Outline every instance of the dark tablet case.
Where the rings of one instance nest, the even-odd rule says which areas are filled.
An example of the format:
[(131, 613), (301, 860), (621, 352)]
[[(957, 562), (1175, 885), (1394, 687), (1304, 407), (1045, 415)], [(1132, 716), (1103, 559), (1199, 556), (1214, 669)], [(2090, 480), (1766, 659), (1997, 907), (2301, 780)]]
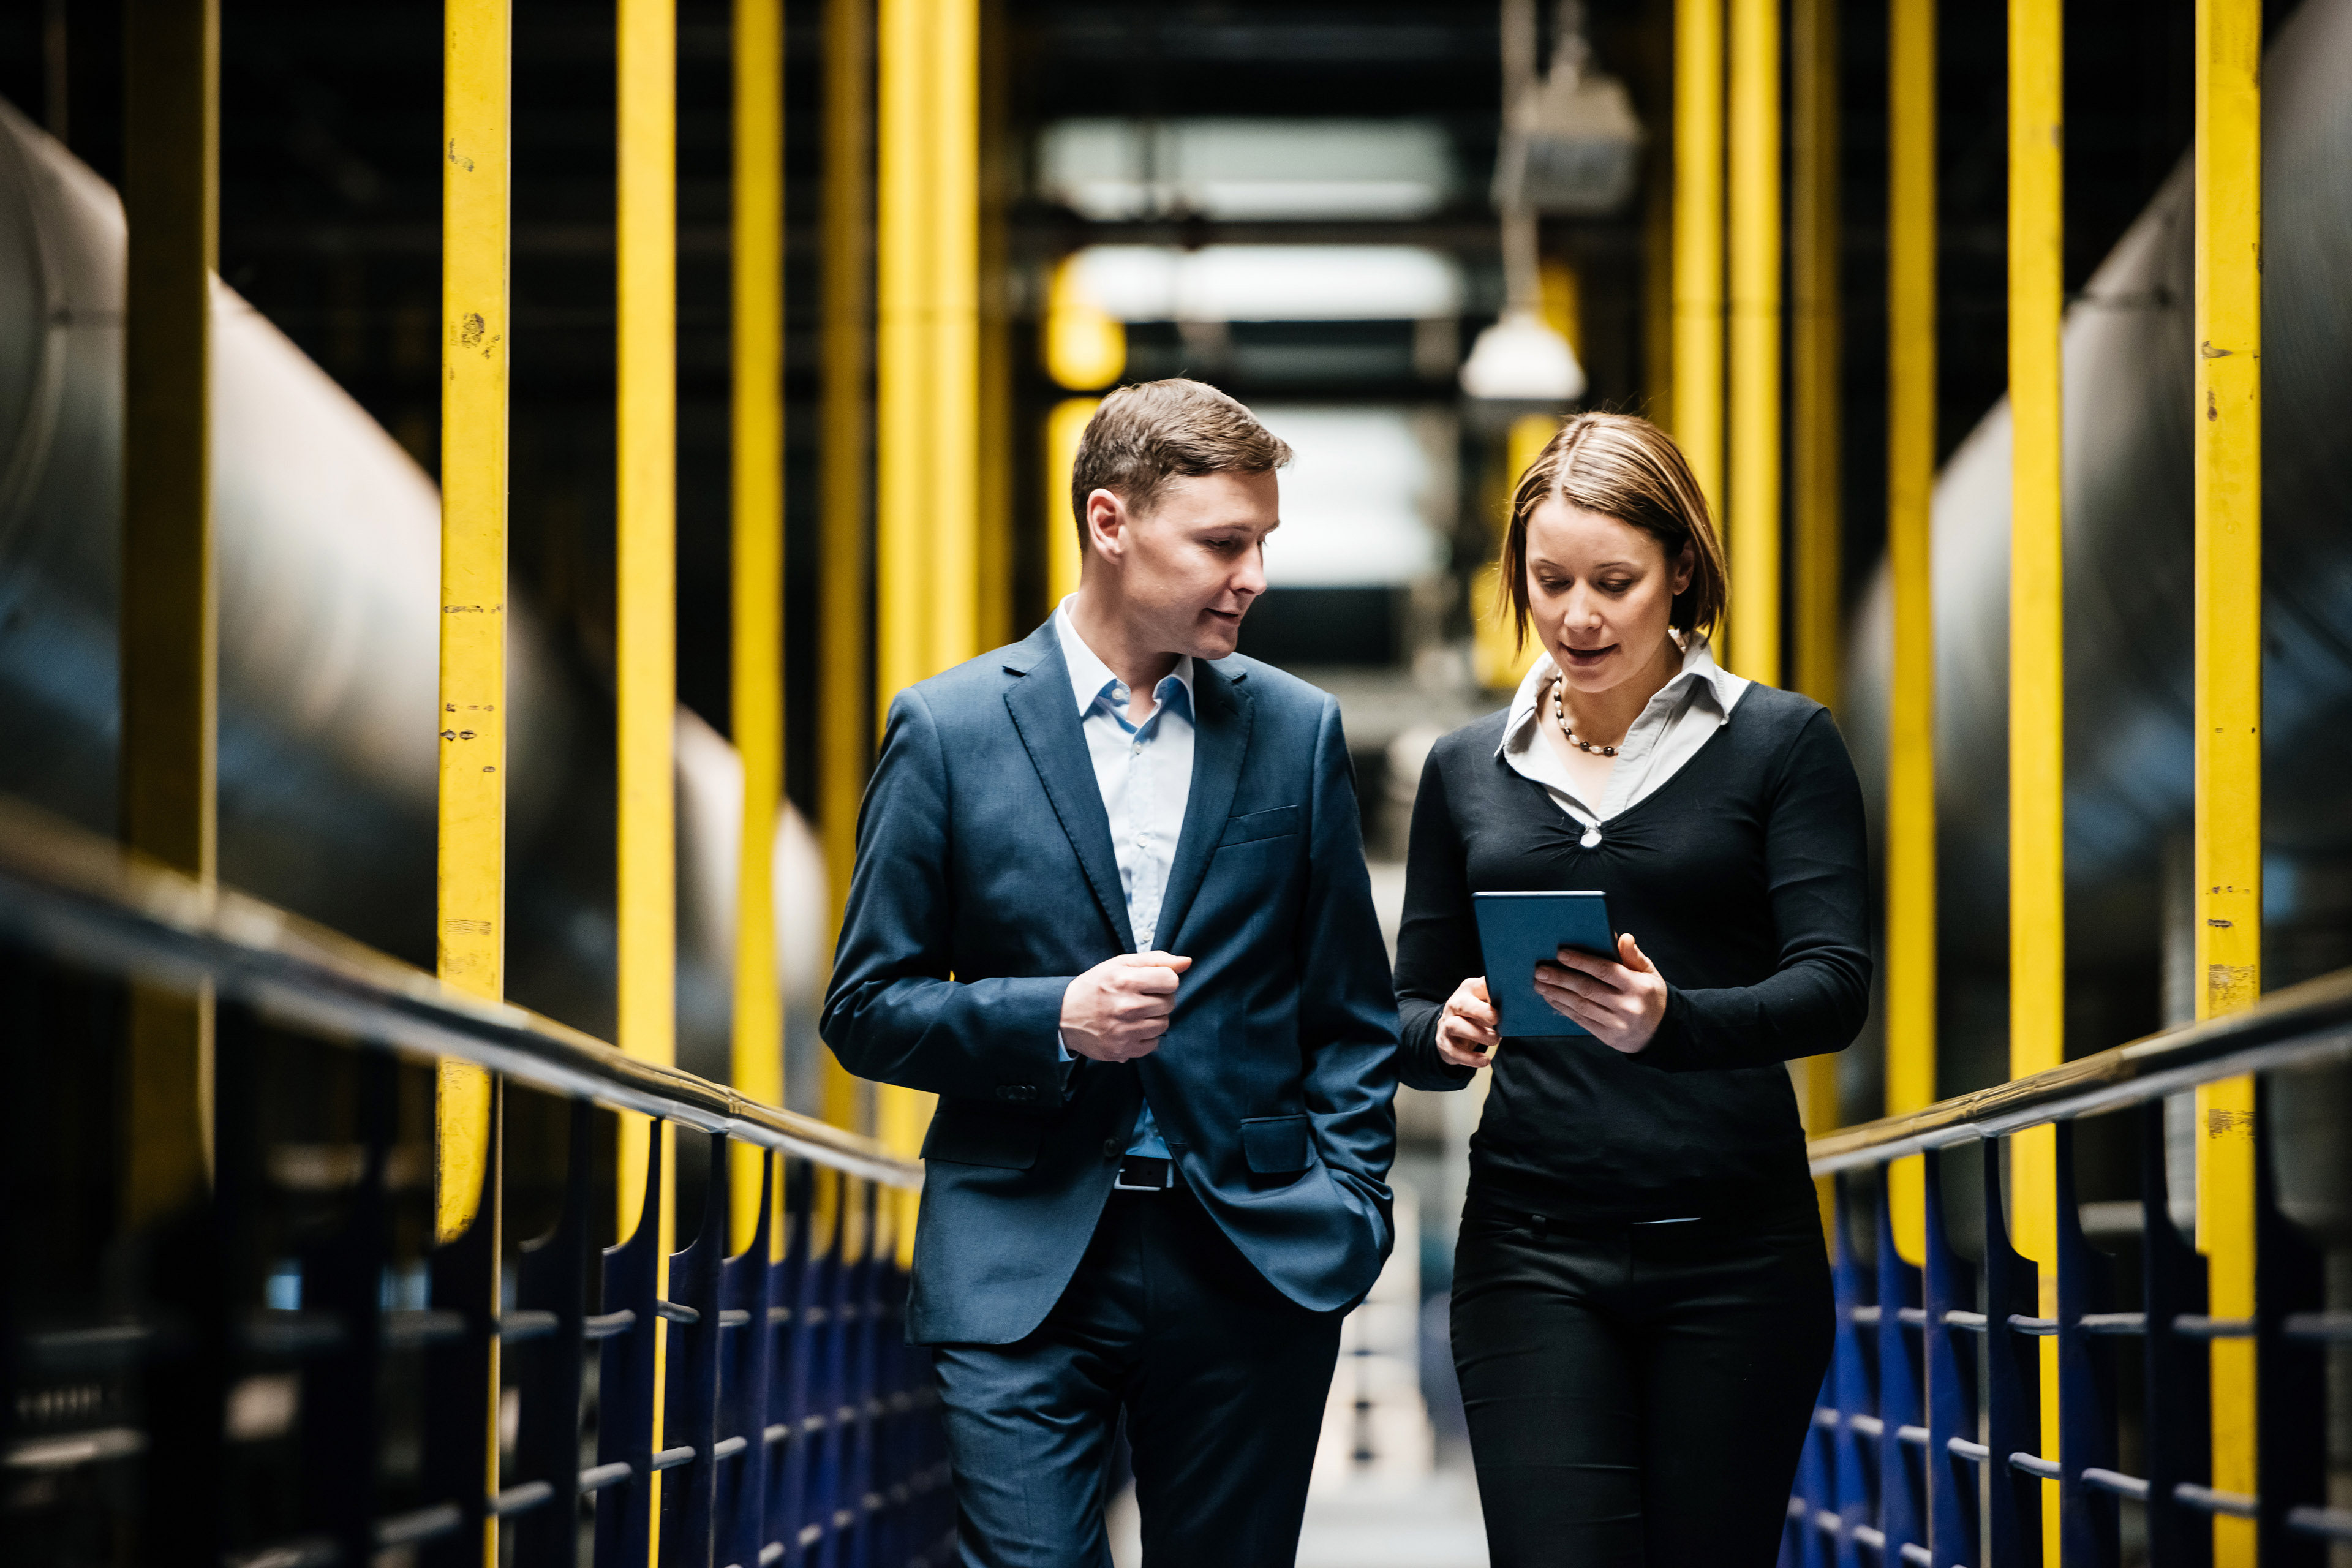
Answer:
[(1482, 892), (1474, 895), (1474, 906), (1489, 994), (1499, 1010), (1503, 1037), (1587, 1036), (1590, 1032), (1546, 1005), (1535, 990), (1532, 969), (1539, 962), (1552, 961), (1561, 945), (1615, 959), (1615, 943), (1603, 894), (1598, 891)]

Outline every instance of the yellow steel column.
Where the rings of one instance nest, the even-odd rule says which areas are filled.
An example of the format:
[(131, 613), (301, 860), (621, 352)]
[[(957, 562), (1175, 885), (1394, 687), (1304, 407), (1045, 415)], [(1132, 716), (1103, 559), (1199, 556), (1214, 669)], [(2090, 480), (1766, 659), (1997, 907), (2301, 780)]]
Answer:
[(1047, 536), (1048, 595), (1054, 605), (1078, 588), (1084, 555), (1070, 491), (1077, 453), (1086, 427), (1103, 400), (1097, 395), (1063, 398), (1048, 414), (1045, 431), (1046, 493), (1045, 497)]
[[(2011, 1070), (2018, 1078), (2056, 1067), (2063, 1060), (2065, 987), (2063, 837), (2063, 375), (2061, 341), (2063, 301), (2063, 26), (2061, 0), (2010, 0), (2009, 349), (2012, 450), (2010, 673)], [(2014, 1229), (2019, 1250), (2040, 1264), (2042, 1315), (2055, 1312), (2055, 1129), (2042, 1126), (2013, 1139)], [(2053, 1458), (2058, 1448), (2055, 1339), (2042, 1341), (2042, 1450)], [(2046, 1560), (2058, 1561), (2059, 1494), (2055, 1482), (2042, 1484)]]
[[(1841, 302), (1837, 0), (1793, 0), (1791, 6), (1790, 236), (1793, 300), (1791, 342), (1792, 440), (1793, 668), (1796, 687), (1833, 710), (1837, 705), (1842, 657)], [(1840, 1124), (1837, 1056), (1807, 1058), (1798, 1068), (1806, 1131), (1816, 1136)], [(1832, 1183), (1820, 1183), (1825, 1217), (1832, 1212)]]
[(1672, 407), (1675, 434), (1715, 515), (1722, 516), (1724, 442), (1723, 54), (1723, 0), (1675, 0), (1673, 288), (1674, 296)]
[[(509, 0), (449, 0), (445, 8), (441, 479), (442, 502), (436, 946), (438, 975), (448, 984), (493, 1001), (503, 997), (507, 699), (506, 678), (511, 92)], [(478, 1066), (444, 1059), (436, 1082), (436, 1239), (446, 1243), (486, 1224), (495, 1257), (502, 1218), (494, 1187), (493, 1084)], [(499, 1492), (499, 1345), (488, 1347), (485, 1496)], [(494, 1516), (483, 1520), (482, 1563), (497, 1568), (499, 1527)]]
[[(782, 668), (783, 562), (783, 103), (782, 0), (736, 0), (733, 45), (732, 466), (731, 729), (743, 770), (738, 886), (731, 1078), (737, 1089), (769, 1105), (783, 1103), (783, 1046), (774, 893), (774, 844), (782, 804), (784, 755)], [(730, 1145), (732, 1248), (747, 1247), (756, 1226), (765, 1155), (752, 1145)]]
[[(828, 0), (825, 17), (822, 300), (821, 530), (817, 689), (818, 809), (832, 907), (837, 922), (854, 868), (856, 823), (869, 760), (870, 579), (867, 564), (869, 310), (869, 183), (872, 47), (869, 0)], [(821, 1102), (825, 1119), (844, 1127), (858, 1125), (858, 1086), (828, 1053), (823, 1053)]]
[[(877, 549), (877, 705), (883, 711), (900, 689), (977, 654), (978, 606), (978, 257), (979, 19), (977, 0), (883, 0), (880, 7)], [(877, 1089), (877, 1132), (891, 1148), (911, 1155), (919, 1148), (933, 1097), (884, 1085)], [(895, 1231), (903, 1258), (912, 1247), (911, 1211)]]
[(1838, 708), (1842, 670), (1842, 363), (1838, 0), (1793, 0), (1791, 7), (1791, 261), (1793, 300), (1791, 343), (1792, 438), (1793, 683), (1800, 690), (1833, 710)]
[[(210, 447), (210, 301), (217, 235), (217, 0), (131, 0), (126, 16), (125, 209), (129, 230), (126, 280), (121, 573), (120, 816), (123, 845), (210, 886), (216, 866), (217, 595), (212, 523)], [(201, 1196), (211, 1179), (213, 1006), (208, 986), (194, 996), (141, 987), (131, 993), (124, 1215), (134, 1226), (160, 1217)]]
[(1782, 259), (1780, 0), (1732, 0), (1730, 95), (1730, 459), (1727, 505), (1731, 605), (1725, 662), (1737, 672), (1771, 686), (1781, 681), (1781, 373)]
[(877, 727), (898, 689), (930, 674), (932, 563), (927, 506), (936, 487), (933, 460), (940, 451), (924, 426), (930, 396), (928, 332), (932, 309), (929, 286), (934, 246), (926, 195), (932, 152), (927, 131), (933, 0), (879, 0), (877, 38), (876, 614), (876, 720)]
[[(442, 465), (437, 968), (444, 982), (490, 1000), (503, 996), (509, 331), (510, 90), (509, 0), (450, 0), (445, 14)], [(489, 1080), (476, 1066), (452, 1060), (441, 1062), (438, 1076), (438, 1233), (444, 1241), (463, 1234), (472, 1221), (488, 1157)]]
[[(2200, 0), (2197, 9), (2196, 271), (2195, 616), (2197, 962), (2206, 982), (2198, 991), (2198, 1017), (2210, 1018), (2249, 1007), (2259, 994), (2262, 919), (2262, 594), (2261, 6), (2258, 0)], [(2199, 1090), (2198, 1241), (2209, 1258), (2210, 1311), (2218, 1318), (2250, 1318), (2255, 1314), (2255, 1085), (2243, 1077)], [(2217, 1339), (2211, 1348), (2212, 1478), (2217, 1489), (2259, 1493), (2255, 1342)], [(2253, 1521), (2215, 1518), (2215, 1568), (2241, 1568), (2257, 1562)]]
[[(1931, 505), (1935, 468), (1937, 403), (1937, 173), (1935, 0), (1891, 0), (1889, 8), (1888, 444), (1888, 546), (1895, 600), (1886, 845), (1886, 1112), (1892, 1115), (1925, 1107), (1936, 1099), (1937, 898)], [(1890, 1167), (1897, 1250), (1914, 1263), (1925, 1263), (1924, 1163), (1916, 1156)]]
[[(675, 875), (674, 730), (676, 715), (675, 458), (676, 413), (676, 0), (618, 0), (617, 420), (618, 1045), (627, 1054), (668, 1065), (675, 1059)], [(646, 1118), (623, 1113), (618, 1163), (619, 1235), (629, 1237), (645, 1219), (656, 1226), (656, 1291), (665, 1291), (673, 1237), (673, 1129), (664, 1123), (656, 1213), (643, 1215), (645, 1163), (655, 1155)], [(666, 1324), (656, 1324), (653, 1440), (659, 1448), (665, 1383)]]
[[(980, 617), (980, 16), (978, 0), (928, 0), (926, 83), (920, 120), (928, 148), (923, 221), (929, 246), (926, 310), (928, 378), (920, 421), (933, 448), (928, 466), (929, 491), (919, 503), (929, 522), (930, 559), (919, 569), (936, 581), (935, 597), (926, 618), (930, 638), (920, 679), (978, 655)], [(900, 571), (918, 569), (908, 562), (892, 563)]]

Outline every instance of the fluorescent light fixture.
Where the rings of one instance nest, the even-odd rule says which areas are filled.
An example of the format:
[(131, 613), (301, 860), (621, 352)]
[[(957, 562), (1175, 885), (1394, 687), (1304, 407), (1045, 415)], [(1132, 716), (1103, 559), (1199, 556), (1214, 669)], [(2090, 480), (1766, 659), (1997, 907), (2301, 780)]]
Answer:
[(1452, 506), (1450, 470), (1439, 448), (1450, 434), (1450, 424), (1397, 406), (1340, 407), (1259, 405), (1252, 412), (1293, 447), (1295, 461), (1279, 474), (1281, 525), (1267, 542), (1265, 563), (1270, 586), (1364, 586), (1405, 584), (1442, 569), (1446, 558), (1443, 522)]
[(1449, 137), (1442, 124), (1432, 121), (1191, 119), (1150, 122), (1092, 118), (1055, 122), (1040, 133), (1037, 156), (1039, 192), (1097, 222), (1189, 216), (1243, 221), (1297, 219), (1412, 219), (1444, 207), (1457, 184)]
[(1461, 386), (1472, 396), (1489, 400), (1566, 403), (1582, 395), (1587, 379), (1567, 340), (1534, 314), (1516, 310), (1481, 332), (1460, 373)]
[(1433, 248), (1398, 246), (1213, 246), (1189, 251), (1173, 247), (1101, 246), (1079, 252), (1077, 264), (1087, 295), (1110, 315), (1124, 321), (1199, 321), (1418, 320), (1456, 316), (1463, 308), (1464, 284), (1458, 261)]

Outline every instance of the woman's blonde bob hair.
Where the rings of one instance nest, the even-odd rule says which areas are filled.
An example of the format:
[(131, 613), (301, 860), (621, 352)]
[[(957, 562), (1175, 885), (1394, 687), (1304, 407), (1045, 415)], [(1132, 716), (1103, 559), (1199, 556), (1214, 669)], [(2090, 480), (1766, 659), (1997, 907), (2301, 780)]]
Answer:
[(1528, 526), (1531, 512), (1553, 498), (1643, 530), (1660, 543), (1670, 566), (1687, 547), (1694, 565), (1690, 584), (1672, 603), (1671, 625), (1686, 635), (1706, 636), (1720, 620), (1727, 605), (1727, 585), (1721, 548), (1702, 492), (1684, 455), (1667, 435), (1645, 418), (1621, 414), (1589, 413), (1570, 417), (1517, 481), (1502, 556), (1497, 598), (1512, 617), (1517, 647), (1526, 646), (1531, 615), (1527, 581)]

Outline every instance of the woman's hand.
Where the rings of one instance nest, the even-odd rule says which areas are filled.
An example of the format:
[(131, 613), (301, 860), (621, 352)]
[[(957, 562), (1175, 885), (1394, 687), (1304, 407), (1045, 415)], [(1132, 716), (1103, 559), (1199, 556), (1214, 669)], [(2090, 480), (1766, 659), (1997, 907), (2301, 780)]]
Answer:
[(1538, 963), (1533, 979), (1538, 994), (1554, 1010), (1580, 1025), (1614, 1050), (1629, 1055), (1638, 1053), (1651, 1042), (1663, 1020), (1667, 1000), (1667, 985), (1629, 933), (1618, 939), (1619, 963), (1561, 947), (1556, 963)]
[(1452, 1066), (1474, 1068), (1490, 1066), (1492, 1050), (1500, 1043), (1496, 1031), (1499, 1020), (1482, 976), (1465, 979), (1443, 1007), (1436, 1035), (1436, 1048), (1441, 1060)]

